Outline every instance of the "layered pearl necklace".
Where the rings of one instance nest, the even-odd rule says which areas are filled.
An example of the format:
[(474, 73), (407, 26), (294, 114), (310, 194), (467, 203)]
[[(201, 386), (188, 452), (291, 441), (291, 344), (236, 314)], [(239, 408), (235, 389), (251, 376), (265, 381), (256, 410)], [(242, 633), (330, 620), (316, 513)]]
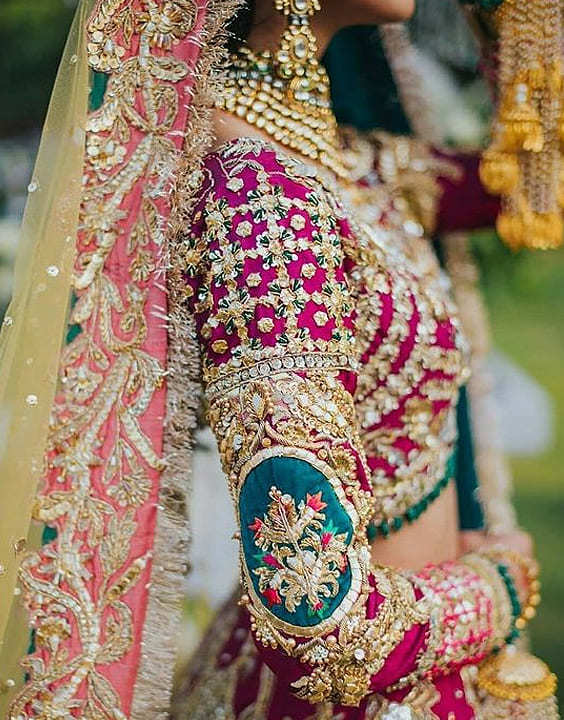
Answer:
[(350, 181), (352, 168), (347, 164), (347, 158), (331, 103), (329, 77), (316, 58), (317, 44), (306, 15), (290, 14), (287, 28), (282, 37), (279, 49), (274, 53), (268, 50), (258, 53), (244, 46), (232, 55), (224, 90), (216, 102), (217, 107), (246, 121), (271, 137), (279, 144), (327, 168), (342, 181)]

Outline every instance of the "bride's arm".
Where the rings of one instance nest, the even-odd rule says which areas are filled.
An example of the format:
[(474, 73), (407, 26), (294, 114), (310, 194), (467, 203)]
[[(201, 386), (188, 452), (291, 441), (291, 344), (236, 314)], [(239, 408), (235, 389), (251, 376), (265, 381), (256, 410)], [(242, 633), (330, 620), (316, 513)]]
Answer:
[[(300, 697), (316, 703), (328, 700), (356, 707), (368, 694), (417, 677), (440, 674), (483, 657), (504, 640), (511, 627), (511, 609), (506, 585), (493, 563), (478, 554), (404, 574), (371, 562), (366, 531), (374, 506), (365, 455), (359, 436), (353, 398), (356, 383), (355, 302), (345, 271), (348, 261), (336, 207), (328, 196), (303, 179), (293, 177), (270, 156), (267, 170), (255, 150), (242, 158), (210, 161), (208, 187), (194, 213), (194, 222), (186, 243), (186, 288), (198, 320), (210, 421), (217, 438), (240, 529), (242, 601), (250, 613), (254, 636), (266, 662)], [(426, 539), (423, 532), (415, 541), (424, 547)]]

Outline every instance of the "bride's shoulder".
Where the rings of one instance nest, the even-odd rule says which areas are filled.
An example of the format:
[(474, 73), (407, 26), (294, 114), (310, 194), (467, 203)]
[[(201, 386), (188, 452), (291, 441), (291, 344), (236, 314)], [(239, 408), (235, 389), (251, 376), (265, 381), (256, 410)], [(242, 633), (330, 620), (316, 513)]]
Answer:
[(337, 199), (330, 186), (322, 178), (314, 166), (292, 155), (270, 141), (252, 137), (240, 137), (224, 142), (205, 155), (197, 179), (199, 200), (205, 204), (220, 202), (232, 206), (236, 204), (246, 204), (256, 207), (263, 205), (267, 211), (274, 208), (278, 201), (283, 205), (288, 202), (305, 207), (331, 209), (336, 215), (340, 214)]

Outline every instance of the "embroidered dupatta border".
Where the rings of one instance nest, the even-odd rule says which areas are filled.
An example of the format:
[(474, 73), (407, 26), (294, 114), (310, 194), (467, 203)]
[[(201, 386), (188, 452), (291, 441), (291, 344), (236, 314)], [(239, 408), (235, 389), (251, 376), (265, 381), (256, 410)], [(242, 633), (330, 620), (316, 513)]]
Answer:
[(26, 555), (21, 565), (20, 581), (35, 634), (35, 651), (23, 661), (30, 679), (11, 707), (9, 718), (67, 715), (86, 718), (166, 718), (168, 714), (188, 540), (186, 497), (192, 438), (199, 395), (197, 347), (190, 318), (185, 317), (174, 281), (175, 246), (192, 189), (190, 178), (210, 140), (210, 71), (222, 55), (222, 32), (239, 0), (99, 0), (88, 23), (90, 67), (109, 78), (102, 106), (89, 115), (86, 132), (83, 192), (73, 288), (77, 299), (71, 318), (75, 336), (61, 355), (60, 389), (54, 405), (46, 458), (46, 470), (33, 518), (56, 529), (57, 537), (40, 551)]
[(193, 459), (193, 439), (197, 426), (202, 392), (201, 381), (200, 354), (193, 317), (187, 309), (185, 301), (185, 282), (176, 258), (184, 256), (180, 250), (198, 183), (197, 166), (213, 141), (211, 125), (215, 94), (221, 91), (221, 76), (218, 67), (223, 57), (226, 25), (243, 0), (207, 0), (206, 16), (199, 40), (201, 51), (194, 79), (191, 113), (184, 135), (184, 145), (177, 172), (170, 217), (166, 258), (168, 301), (167, 405), (164, 429), (164, 454), (167, 464), (162, 475), (154, 549), (154, 564), (143, 636), (144, 651), (140, 664), (131, 713), (131, 720), (168, 719), (181, 615), (181, 603), (185, 588), (184, 578), (189, 570), (188, 556), (190, 536), (188, 511)]

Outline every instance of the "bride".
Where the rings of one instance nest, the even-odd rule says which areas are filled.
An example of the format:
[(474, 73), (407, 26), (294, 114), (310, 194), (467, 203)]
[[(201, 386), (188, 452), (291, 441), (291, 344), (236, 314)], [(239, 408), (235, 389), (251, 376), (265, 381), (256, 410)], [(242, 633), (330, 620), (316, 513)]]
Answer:
[[(9, 718), (167, 718), (186, 550), (186, 492), (191, 446), (202, 387), (206, 416), (215, 434), (238, 525), (241, 589), (219, 613), (190, 667), (182, 671), (173, 700), (172, 717), (276, 720), (394, 718), (556, 717), (553, 677), (541, 662), (523, 653), (508, 652), (539, 602), (531, 539), (520, 530), (498, 535), (460, 532), (457, 504), (458, 401), (469, 376), (469, 345), (427, 232), (443, 226), (442, 208), (466, 200), (476, 178), (450, 182), (458, 161), (428, 147), (421, 177), (433, 174), (439, 199), (431, 228), (387, 179), (383, 148), (394, 139), (341, 129), (332, 110), (330, 80), (319, 59), (334, 34), (345, 26), (407, 20), (414, 10), (413, 0), (259, 0), (255, 2), (108, 0), (82, 4), (63, 65), (44, 139), (23, 230), (43, 241), (24, 245), (19, 288), (4, 323), (3, 364), (14, 382), (4, 388), (11, 417), (4, 453), (6, 508), (19, 508), (5, 525), (16, 552), (2, 560), (5, 577), (30, 612), (33, 644), (19, 672), (15, 663), (25, 635), (12, 594), (0, 609), (3, 630)], [(30, 518), (48, 527), (41, 547), (33, 546)], [(492, 208), (492, 199), (480, 190), (471, 201)], [(230, 49), (228, 60), (221, 52), (227, 26)], [(90, 89), (90, 108), (86, 118), (81, 103)], [(80, 100), (63, 110), (69, 91)], [(51, 333), (39, 319), (50, 313)], [(406, 168), (397, 145), (398, 169)], [(518, 665), (517, 691), (511, 669)], [(86, 57), (94, 75), (88, 83)]]

